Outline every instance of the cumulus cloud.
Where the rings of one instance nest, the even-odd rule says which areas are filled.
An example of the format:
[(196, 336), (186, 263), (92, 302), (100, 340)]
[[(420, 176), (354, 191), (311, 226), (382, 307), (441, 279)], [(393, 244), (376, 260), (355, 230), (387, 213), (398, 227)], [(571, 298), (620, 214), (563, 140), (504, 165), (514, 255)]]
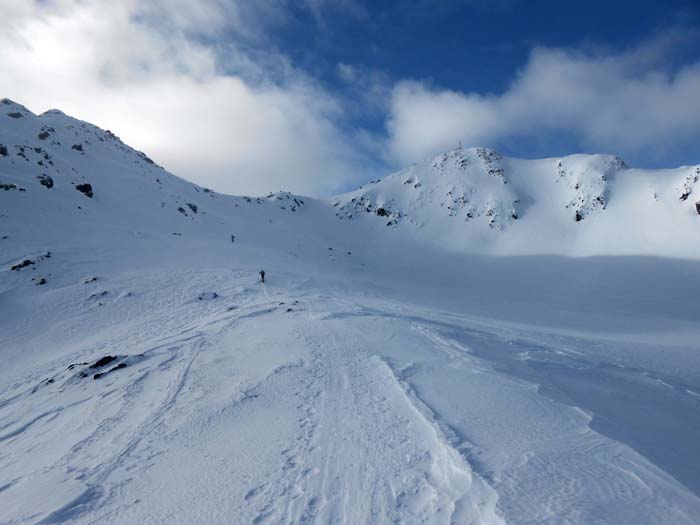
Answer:
[(460, 139), (466, 144), (499, 146), (505, 144), (555, 141), (563, 133), (581, 148), (627, 155), (634, 159), (650, 160), (671, 158), (674, 153), (692, 148), (700, 138), (700, 62), (673, 68), (673, 55), (680, 45), (693, 41), (697, 45), (697, 35), (678, 31), (658, 38), (631, 51), (620, 53), (558, 49), (540, 47), (533, 49), (527, 63), (504, 93), (487, 95), (439, 89), (425, 82), (405, 81), (395, 85), (391, 98), (391, 109), (387, 124), (390, 152), (401, 162), (411, 162), (456, 145)]
[[(675, 162), (675, 153), (692, 150), (700, 139), (700, 62), (678, 66), (672, 57), (680, 47), (698, 43), (698, 35), (676, 30), (627, 52), (537, 47), (505, 91), (497, 94), (467, 93), (441, 88), (425, 81), (392, 79), (388, 73), (353, 63), (338, 63), (332, 89), (295, 66), (272, 36), (304, 7), (324, 33), (325, 14), (339, 13), (363, 24), (372, 17), (359, 0), (303, 0), (290, 9), (290, 0), (259, 2), (247, 0), (119, 0), (6, 0), (0, 20), (0, 93), (40, 112), (55, 106), (72, 115), (110, 129), (178, 175), (223, 192), (259, 194), (283, 189), (317, 196), (345, 190), (387, 171), (455, 146), (459, 143), (500, 147), (507, 153), (529, 155), (537, 144), (536, 154), (570, 153), (572, 148), (616, 153), (632, 161)], [(564, 135), (566, 150), (556, 151), (553, 145)]]
[[(91, 0), (17, 0), (4, 9), (0, 47), (0, 92), (38, 112), (54, 107), (114, 131), (134, 146), (145, 151), (175, 173), (220, 191), (255, 194), (284, 189), (310, 194), (325, 194), (362, 178), (362, 169), (372, 162), (355, 140), (338, 126), (344, 111), (342, 102), (290, 64), (283, 54), (250, 45), (265, 40), (264, 27), (284, 23), (284, 11), (277, 3), (225, 2), (221, 0), (151, 2)], [(217, 38), (226, 32), (227, 40)]]

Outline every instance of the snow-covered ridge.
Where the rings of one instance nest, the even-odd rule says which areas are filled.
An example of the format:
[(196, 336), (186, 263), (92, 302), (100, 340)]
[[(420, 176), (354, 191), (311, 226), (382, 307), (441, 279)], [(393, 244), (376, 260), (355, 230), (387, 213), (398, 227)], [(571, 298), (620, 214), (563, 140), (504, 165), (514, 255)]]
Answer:
[[(373, 182), (355, 191), (335, 197), (331, 202), (340, 221), (361, 220), (396, 228), (401, 227), (456, 251), (512, 253), (562, 253), (575, 255), (648, 253), (692, 257), (700, 237), (700, 192), (698, 186), (700, 166), (684, 167), (673, 170), (647, 170), (631, 169), (620, 159), (611, 155), (577, 154), (559, 158), (529, 160), (504, 157), (495, 150), (484, 148), (459, 148)], [(668, 236), (668, 228), (678, 235)]]
[(494, 150), (482, 148), (460, 149), (437, 156), (429, 162), (413, 166), (353, 192), (338, 197), (334, 203), (338, 209), (337, 216), (341, 219), (351, 219), (358, 214), (369, 213), (386, 219), (386, 225), (390, 226), (405, 222), (420, 226), (443, 217), (450, 217), (465, 223), (473, 220), (478, 224), (486, 224), (490, 228), (502, 230), (513, 220), (518, 218), (517, 207), (518, 199), (509, 186), (500, 163), (502, 156)]
[(144, 230), (176, 233), (196, 223), (203, 227), (225, 223), (231, 209), (262, 205), (266, 210), (263, 215), (268, 216), (274, 207), (275, 212), (295, 213), (304, 207), (305, 198), (283, 192), (257, 197), (235, 197), (222, 195), (172, 175), (142, 152), (129, 147), (112, 132), (68, 116), (58, 110), (50, 110), (37, 116), (23, 106), (3, 98), (0, 102), (0, 186), (3, 208), (8, 214), (0, 225), (4, 234), (11, 235), (13, 222), (27, 222), (31, 216), (38, 225), (41, 219), (61, 223), (96, 223), (113, 227), (121, 224), (131, 229), (135, 224)]
[(700, 239), (700, 165), (668, 170), (642, 170), (629, 168), (622, 160), (610, 155), (572, 155), (561, 158), (530, 160), (508, 158), (489, 148), (457, 148), (325, 202), (286, 193), (273, 194), (263, 197), (237, 197), (222, 195), (179, 178), (167, 172), (144, 153), (129, 147), (111, 132), (52, 110), (37, 116), (21, 105), (4, 98), (0, 103), (0, 199), (5, 214), (0, 235), (10, 235), (18, 222), (44, 221), (127, 227), (168, 234), (193, 228), (201, 234), (227, 237), (242, 219), (236, 210), (256, 205), (255, 217), (245, 214), (245, 220), (256, 223), (272, 221), (279, 213), (296, 215), (313, 203), (312, 223), (324, 222), (324, 229), (333, 228), (326, 218), (335, 215), (337, 223), (352, 224), (356, 232), (386, 230), (454, 251), (507, 254), (619, 255), (637, 254), (697, 258)]

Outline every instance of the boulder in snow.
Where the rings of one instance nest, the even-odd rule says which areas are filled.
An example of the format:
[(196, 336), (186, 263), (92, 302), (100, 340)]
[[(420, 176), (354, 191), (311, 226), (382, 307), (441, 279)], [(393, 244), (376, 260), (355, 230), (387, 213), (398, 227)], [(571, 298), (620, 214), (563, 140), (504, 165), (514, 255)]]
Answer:
[(91, 184), (85, 183), (84, 184), (80, 184), (75, 187), (76, 189), (88, 197), (91, 198), (93, 197), (93, 190)]
[(41, 174), (43, 175), (36, 177), (38, 178), (41, 185), (49, 189), (53, 188), (54, 184), (53, 178), (45, 174)]

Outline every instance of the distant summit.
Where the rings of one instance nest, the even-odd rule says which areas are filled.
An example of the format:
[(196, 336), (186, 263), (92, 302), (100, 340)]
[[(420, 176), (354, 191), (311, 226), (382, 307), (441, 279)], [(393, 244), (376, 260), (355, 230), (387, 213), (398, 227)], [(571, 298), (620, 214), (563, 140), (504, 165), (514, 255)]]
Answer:
[(409, 232), (457, 251), (512, 253), (555, 253), (577, 255), (654, 253), (658, 254), (683, 253), (687, 256), (697, 257), (690, 245), (699, 241), (700, 223), (700, 165), (668, 170), (647, 170), (631, 169), (617, 156), (598, 154), (577, 154), (559, 158), (532, 160), (509, 158), (490, 148), (457, 148), (332, 199), (338, 219), (344, 221), (369, 221), (382, 226)]

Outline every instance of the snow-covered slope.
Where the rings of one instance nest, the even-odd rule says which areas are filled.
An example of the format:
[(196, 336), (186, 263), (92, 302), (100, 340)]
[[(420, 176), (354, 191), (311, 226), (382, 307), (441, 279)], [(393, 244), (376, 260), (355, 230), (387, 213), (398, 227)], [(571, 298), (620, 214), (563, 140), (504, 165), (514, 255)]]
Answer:
[(503, 230), (514, 220), (518, 218), (518, 198), (508, 183), (501, 165), (502, 158), (496, 151), (480, 148), (466, 150), (456, 150), (371, 183), (366, 187), (339, 197), (334, 202), (340, 219), (350, 220), (365, 213), (378, 216), (388, 227), (408, 223), (420, 228), (427, 227), (432, 232), (459, 223), (459, 228), (482, 231), (485, 226), (492, 229)]
[[(251, 215), (266, 221), (303, 211), (305, 199), (286, 193), (272, 194), (262, 198), (224, 196), (181, 179), (167, 172), (144, 154), (127, 146), (111, 132), (69, 117), (57, 110), (50, 110), (38, 117), (16, 103), (3, 99), (0, 104), (0, 183), (5, 191), (3, 203), (7, 216), (3, 224), (7, 234), (13, 233), (28, 242), (33, 238), (55, 238), (59, 226), (91, 230), (95, 228), (141, 230), (133, 235), (180, 234), (191, 232), (207, 236), (223, 235), (229, 231), (224, 227), (235, 223), (231, 216), (252, 216), (235, 209), (256, 209)], [(31, 234), (9, 230), (24, 226), (34, 230)]]
[[(697, 259), (697, 168), (652, 172), (628, 169), (612, 156), (579, 156), (531, 161), (504, 158), (490, 150), (457, 150), (329, 202), (283, 193), (258, 198), (220, 195), (172, 175), (107, 132), (54, 110), (38, 116), (11, 101), (2, 101), (0, 111), (0, 523), (691, 523), (700, 515), (700, 363), (698, 359), (700, 275)], [(257, 281), (260, 268), (268, 271), (265, 285)], [(607, 254), (612, 256), (573, 258), (566, 255)]]
[(573, 155), (559, 159), (529, 160), (504, 158), (497, 151), (482, 148), (464, 149), (460, 148), (371, 183), (365, 187), (333, 199), (337, 217), (342, 220), (366, 220), (367, 215), (378, 225), (409, 230), (415, 235), (455, 251), (509, 254), (532, 254), (551, 253), (571, 255), (640, 254), (697, 258), (700, 239), (700, 170), (698, 166), (656, 171), (630, 169), (618, 158), (606, 155)]

